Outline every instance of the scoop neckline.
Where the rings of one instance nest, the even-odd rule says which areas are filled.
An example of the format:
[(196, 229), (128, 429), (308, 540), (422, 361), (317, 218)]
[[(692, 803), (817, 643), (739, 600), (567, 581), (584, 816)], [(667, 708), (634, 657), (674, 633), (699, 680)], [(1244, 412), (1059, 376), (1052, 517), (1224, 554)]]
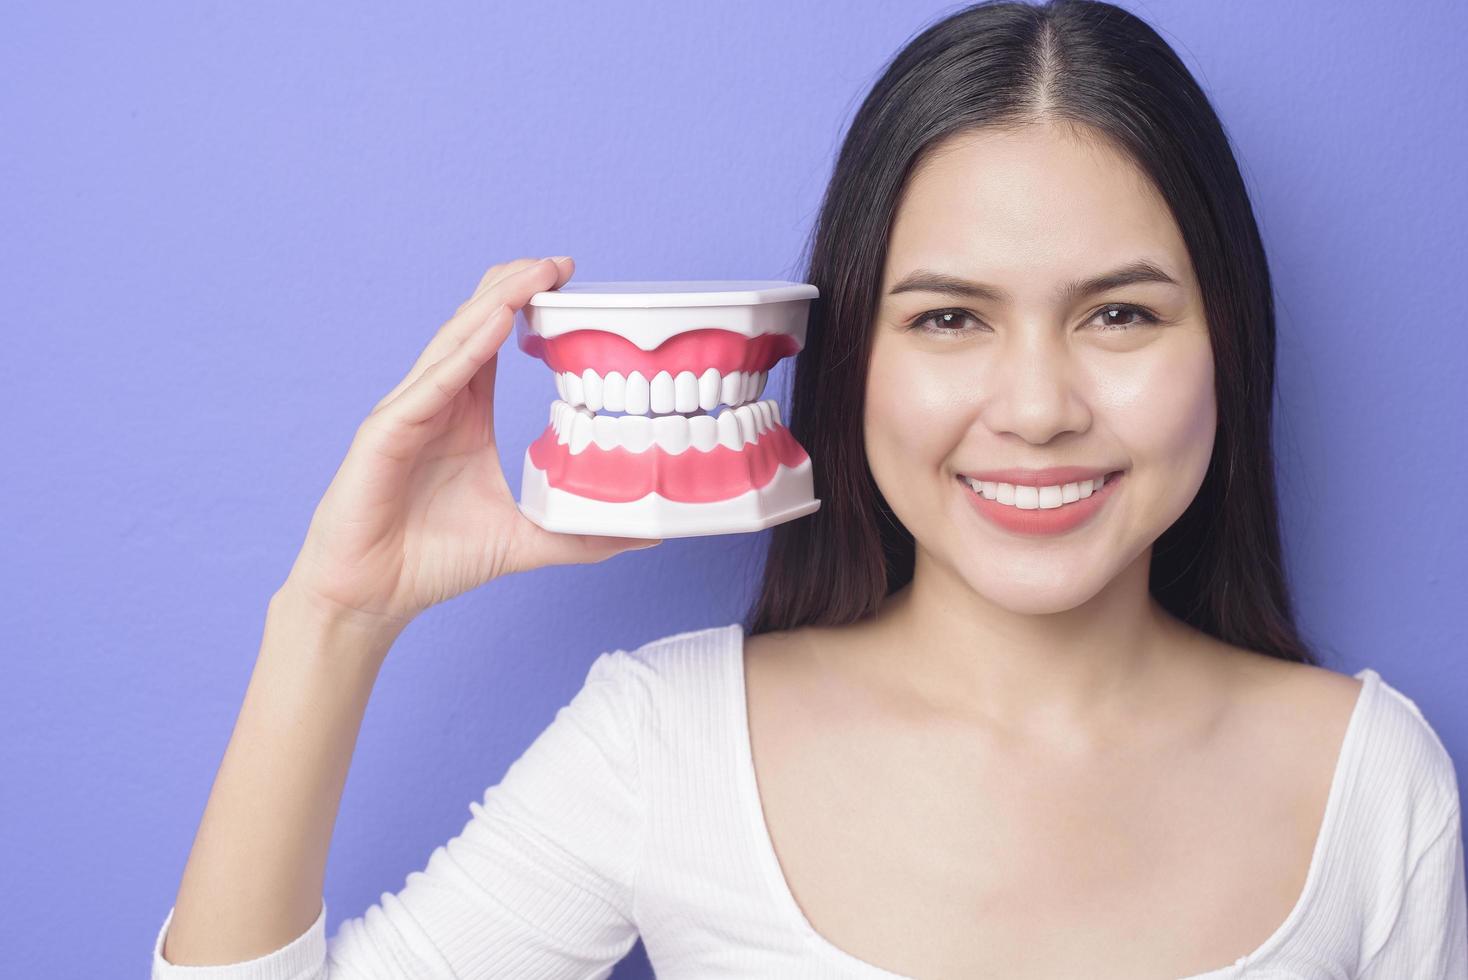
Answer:
[[(751, 825), (758, 852), (756, 859), (769, 893), (775, 897), (784, 920), (820, 955), (873, 980), (915, 980), (862, 959), (834, 944), (815, 929), (799, 906), (780, 865), (765, 817), (752, 757), (742, 628), (738, 628), (737, 641), (732, 645), (737, 683), (732, 686), (740, 734), (738, 738), (740, 805), (745, 818)], [(1324, 812), (1300, 895), (1282, 922), (1259, 946), (1231, 963), (1176, 980), (1226, 980), (1278, 949), (1300, 924), (1314, 902), (1331, 843), (1340, 820), (1341, 800), (1359, 739), (1367, 704), (1374, 696), (1380, 681), (1380, 675), (1369, 666), (1351, 675), (1362, 681), (1336, 759)]]

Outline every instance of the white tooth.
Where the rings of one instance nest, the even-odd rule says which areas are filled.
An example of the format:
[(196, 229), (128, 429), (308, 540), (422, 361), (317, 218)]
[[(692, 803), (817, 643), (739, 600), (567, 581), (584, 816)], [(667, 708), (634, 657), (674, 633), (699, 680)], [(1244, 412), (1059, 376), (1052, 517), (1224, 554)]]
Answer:
[(1038, 488), (1038, 507), (1044, 509), (1053, 509), (1062, 506), (1062, 489), (1060, 485), (1050, 485)]
[(618, 440), (623, 449), (633, 453), (644, 453), (653, 443), (653, 428), (652, 419), (642, 415), (628, 415), (615, 418), (618, 429)]
[(687, 450), (690, 440), (688, 419), (681, 415), (665, 415), (652, 419), (654, 440), (661, 449), (672, 454), (680, 454)]
[(708, 368), (698, 379), (698, 407), (705, 411), (712, 411), (719, 404), (720, 385), (720, 376), (716, 368)]
[(564, 445), (568, 443), (570, 434), (570, 416), (573, 412), (565, 401), (558, 402), (557, 445)]
[(996, 490), (996, 499), (1001, 503), (1013, 505), (1015, 502), (1015, 489), (1014, 485), (1003, 482), (998, 482)]
[(1105, 484), (1107, 480), (1107, 476), (1104, 473), (1103, 475), (1094, 479), (1094, 486), (1096, 490), (1101, 489)]
[(690, 430), (690, 441), (693, 448), (703, 452), (711, 451), (718, 443), (719, 439), (717, 422), (713, 416), (705, 415), (693, 416), (688, 419)]
[(768, 376), (768, 371), (762, 371), (757, 374), (757, 381), (752, 398), (758, 398), (762, 395), (766, 385)]
[(735, 417), (739, 426), (742, 444), (757, 442), (758, 432), (758, 425), (752, 409), (747, 403), (734, 408)]
[(1062, 499), (1064, 503), (1070, 503), (1080, 499), (1079, 483), (1074, 482), (1065, 484), (1061, 487), (1062, 495)]
[(752, 405), (757, 420), (759, 433), (763, 434), (769, 430), (772, 422), (769, 411), (769, 402), (761, 400)]
[(608, 373), (604, 379), (602, 388), (603, 410), (620, 412), (624, 410), (626, 395), (626, 380), (621, 373), (614, 371)]
[(569, 372), (564, 375), (568, 395), (567, 401), (574, 406), (585, 404), (584, 392), (580, 376)]
[(650, 400), (651, 410), (655, 413), (668, 413), (674, 411), (674, 386), (671, 374), (666, 371), (660, 371), (652, 378), (650, 390)]
[(564, 400), (568, 397), (562, 372), (555, 372), (554, 375), (555, 386), (560, 399)]
[(1081, 500), (1087, 498), (1094, 492), (1094, 484), (1092, 480), (1084, 480), (1079, 482), (1079, 492)]
[(588, 368), (583, 371), (581, 378), (586, 407), (594, 412), (603, 409), (603, 383), (601, 378), (593, 369)]
[(578, 410), (572, 418), (571, 433), (569, 443), (569, 449), (572, 454), (579, 454), (590, 444), (593, 434), (593, 424), (591, 416)]
[(626, 380), (625, 393), (625, 411), (635, 415), (645, 415), (649, 408), (649, 386), (647, 381), (640, 372), (635, 371), (630, 373)]
[(992, 500), (996, 499), (997, 493), (997, 483), (993, 481), (981, 481), (982, 493), (988, 499)]
[(721, 380), (721, 403), (732, 406), (739, 403), (738, 395), (742, 385), (742, 372), (734, 371), (723, 376)]
[(618, 444), (616, 421), (614, 417), (606, 415), (596, 415), (593, 420), (593, 438), (599, 449), (610, 450), (616, 448)]
[(736, 419), (733, 409), (727, 409), (716, 417), (716, 423), (719, 444), (736, 451), (742, 449), (743, 441), (740, 428)]
[(1039, 489), (1032, 486), (1014, 485), (1014, 506), (1020, 509), (1039, 509)]
[(755, 372), (750, 372), (745, 374), (745, 380), (744, 387), (741, 398), (742, 402), (746, 403), (754, 401), (755, 397), (755, 391), (758, 381), (758, 376)]
[(673, 380), (674, 388), (674, 410), (680, 413), (686, 413), (698, 410), (699, 406), (699, 380), (691, 371), (680, 371)]
[(780, 413), (778, 402), (770, 399), (769, 403), (772, 420), (774, 426), (779, 426), (783, 425)]

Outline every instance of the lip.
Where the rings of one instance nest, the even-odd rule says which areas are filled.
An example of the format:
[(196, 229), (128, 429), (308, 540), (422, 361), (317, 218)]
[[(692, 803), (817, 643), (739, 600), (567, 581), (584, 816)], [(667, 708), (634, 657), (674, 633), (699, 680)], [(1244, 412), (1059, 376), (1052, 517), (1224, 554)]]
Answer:
[[(1031, 536), (1047, 536), (1065, 533), (1086, 524), (1098, 514), (1125, 478), (1125, 470), (1109, 473), (1101, 489), (1090, 496), (1055, 508), (1023, 509), (989, 500), (969, 487), (962, 475), (955, 476), (955, 483), (979, 514), (1002, 529), (1017, 534)], [(1027, 471), (1045, 473), (1054, 471)]]
[(1018, 485), (1041, 487), (1065, 484), (1122, 472), (1122, 467), (1109, 467), (1066, 466), (1041, 469), (1014, 468), (997, 470), (968, 472), (960, 474), (981, 482), (1002, 482)]

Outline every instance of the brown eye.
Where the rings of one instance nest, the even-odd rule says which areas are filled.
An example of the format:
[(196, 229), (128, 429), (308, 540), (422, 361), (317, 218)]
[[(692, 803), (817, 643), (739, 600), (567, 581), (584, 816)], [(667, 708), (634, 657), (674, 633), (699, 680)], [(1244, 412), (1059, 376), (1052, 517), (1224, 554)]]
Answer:
[(974, 318), (965, 311), (953, 309), (931, 311), (923, 314), (910, 325), (930, 334), (952, 334), (966, 332), (965, 322), (975, 324)]
[(1159, 323), (1159, 318), (1143, 308), (1124, 304), (1113, 304), (1097, 311), (1095, 315), (1101, 317), (1102, 331), (1122, 331), (1141, 326)]

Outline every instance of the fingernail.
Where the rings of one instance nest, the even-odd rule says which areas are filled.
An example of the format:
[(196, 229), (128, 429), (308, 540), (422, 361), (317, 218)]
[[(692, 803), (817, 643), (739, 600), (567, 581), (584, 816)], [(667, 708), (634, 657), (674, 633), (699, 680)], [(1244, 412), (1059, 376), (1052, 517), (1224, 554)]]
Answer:
[(552, 261), (561, 262), (569, 260), (572, 257), (563, 255), (561, 256), (556, 256), (550, 257)]

